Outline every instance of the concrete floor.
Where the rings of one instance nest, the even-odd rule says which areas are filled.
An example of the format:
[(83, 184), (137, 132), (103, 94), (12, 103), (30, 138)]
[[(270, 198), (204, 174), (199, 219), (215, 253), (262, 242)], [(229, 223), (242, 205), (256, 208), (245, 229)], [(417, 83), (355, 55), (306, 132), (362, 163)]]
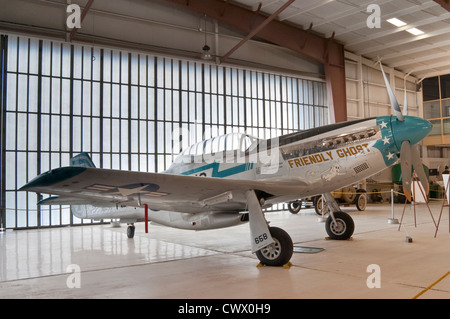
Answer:
[[(413, 211), (407, 206), (401, 230), (387, 222), (391, 215), (390, 205), (370, 205), (365, 212), (358, 212), (354, 207), (344, 208), (355, 219), (354, 239), (347, 241), (326, 240), (325, 226), (311, 210), (304, 210), (296, 216), (286, 212), (271, 213), (266, 216), (272, 225), (283, 228), (290, 234), (296, 246), (318, 247), (326, 249), (317, 253), (294, 253), (291, 269), (264, 267), (257, 267), (258, 259), (250, 252), (249, 225), (225, 229), (197, 232), (179, 230), (150, 224), (149, 234), (144, 234), (144, 224), (137, 224), (134, 240), (127, 239), (125, 226), (117, 228), (105, 225), (0, 232), (0, 298), (214, 298), (283, 298), (395, 298), (410, 299), (422, 293), (419, 298), (450, 298), (450, 254), (450, 241), (448, 207), (444, 212), (437, 238), (434, 238), (435, 226), (425, 205), (417, 206), (417, 228), (413, 222)], [(441, 202), (433, 202), (430, 208), (437, 222), (441, 206)], [(404, 205), (395, 205), (395, 217), (400, 219)], [(381, 288), (369, 288), (367, 284), (376, 283), (378, 277)], [(373, 272), (368, 266), (379, 265), (379, 271)], [(69, 288), (68, 284), (79, 283), (80, 288)], [(414, 241), (407, 244), (405, 236), (410, 236)]]

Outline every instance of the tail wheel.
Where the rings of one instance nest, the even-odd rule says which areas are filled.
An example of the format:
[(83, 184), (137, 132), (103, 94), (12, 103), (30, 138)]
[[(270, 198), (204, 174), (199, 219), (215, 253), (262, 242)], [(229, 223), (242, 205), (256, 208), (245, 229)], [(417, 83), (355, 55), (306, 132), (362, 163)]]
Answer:
[(356, 202), (356, 206), (359, 211), (364, 211), (366, 209), (367, 203), (367, 198), (365, 193), (358, 193), (358, 196)]
[(296, 214), (301, 210), (302, 202), (301, 200), (296, 200), (298, 201), (293, 201), (288, 203), (288, 209), (290, 213), (295, 214)]
[(341, 212), (335, 212), (334, 215), (335, 222), (331, 216), (329, 216), (326, 222), (326, 229), (327, 233), (331, 239), (338, 240), (345, 240), (349, 239), (352, 235), (354, 231), (354, 223), (352, 218), (347, 213)]
[(275, 227), (270, 227), (269, 230), (272, 237), (275, 243), (269, 245), (256, 252), (256, 254), (261, 263), (268, 266), (282, 266), (287, 264), (291, 258), (293, 253), (293, 243), (291, 238), (287, 232), (282, 229)]

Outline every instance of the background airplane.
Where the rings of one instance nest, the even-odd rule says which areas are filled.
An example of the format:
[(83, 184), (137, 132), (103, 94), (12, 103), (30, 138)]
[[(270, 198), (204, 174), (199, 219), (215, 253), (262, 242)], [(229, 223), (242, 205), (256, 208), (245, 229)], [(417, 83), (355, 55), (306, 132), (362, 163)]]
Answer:
[(334, 124), (264, 140), (245, 134), (233, 133), (202, 141), (187, 148), (179, 155), (169, 169), (162, 173), (135, 172), (95, 168), (88, 154), (82, 153), (71, 159), (71, 166), (55, 169), (37, 176), (19, 190), (58, 195), (41, 200), (39, 205), (72, 205), (72, 213), (79, 218), (96, 219), (117, 219), (128, 224), (127, 234), (130, 239), (134, 236), (134, 223), (149, 220), (171, 227), (196, 230), (222, 228), (249, 222), (252, 250), (264, 265), (281, 266), (289, 262), (293, 252), (293, 243), (289, 235), (282, 229), (268, 226), (263, 209), (270, 205), (316, 195), (323, 194), (331, 209), (326, 225), (326, 230), (331, 239), (348, 239), (353, 235), (354, 225), (351, 216), (341, 211), (329, 192), (369, 177), (396, 163), (400, 157), (405, 193), (410, 199), (411, 189), (411, 171), (413, 166), (426, 190), (429, 186), (415, 145), (431, 131), (431, 124), (422, 118), (403, 115), (382, 68), (391, 103), (396, 114)]

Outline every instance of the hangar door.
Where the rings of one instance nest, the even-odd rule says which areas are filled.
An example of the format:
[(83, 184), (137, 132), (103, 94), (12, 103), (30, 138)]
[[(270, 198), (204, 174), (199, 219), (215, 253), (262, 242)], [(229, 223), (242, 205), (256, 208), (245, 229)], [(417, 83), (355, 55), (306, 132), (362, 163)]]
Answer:
[(1, 79), (1, 158), (0, 229), (10, 228), (47, 227), (87, 223), (71, 215), (69, 206), (38, 207), (35, 203), (45, 195), (16, 191), (25, 183), (39, 174), (51, 169), (68, 165), (71, 157), (83, 151), (89, 153), (97, 167), (139, 171), (159, 172), (167, 168), (180, 150), (203, 139), (231, 132), (245, 132), (263, 139), (327, 124), (328, 114), (325, 82), (257, 70), (217, 65), (211, 62), (155, 55), (11, 35), (1, 35), (0, 73)]

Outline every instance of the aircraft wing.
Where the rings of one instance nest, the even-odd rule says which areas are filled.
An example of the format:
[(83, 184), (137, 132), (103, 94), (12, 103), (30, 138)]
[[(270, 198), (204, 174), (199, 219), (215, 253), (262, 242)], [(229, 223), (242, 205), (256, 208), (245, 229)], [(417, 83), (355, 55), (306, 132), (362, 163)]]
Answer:
[(59, 200), (54, 199), (55, 204), (59, 202), (69, 203), (72, 199), (76, 199), (73, 204), (81, 203), (100, 203), (133, 206), (137, 207), (146, 204), (152, 209), (167, 210), (181, 212), (193, 212), (208, 211), (216, 209), (225, 210), (236, 210), (245, 208), (247, 202), (245, 193), (249, 190), (255, 190), (264, 192), (274, 196), (293, 195), (299, 194), (308, 185), (298, 180), (286, 182), (276, 181), (253, 181), (191, 176), (156, 173), (139, 172), (70, 166), (52, 170), (37, 176), (19, 190), (58, 195)]

